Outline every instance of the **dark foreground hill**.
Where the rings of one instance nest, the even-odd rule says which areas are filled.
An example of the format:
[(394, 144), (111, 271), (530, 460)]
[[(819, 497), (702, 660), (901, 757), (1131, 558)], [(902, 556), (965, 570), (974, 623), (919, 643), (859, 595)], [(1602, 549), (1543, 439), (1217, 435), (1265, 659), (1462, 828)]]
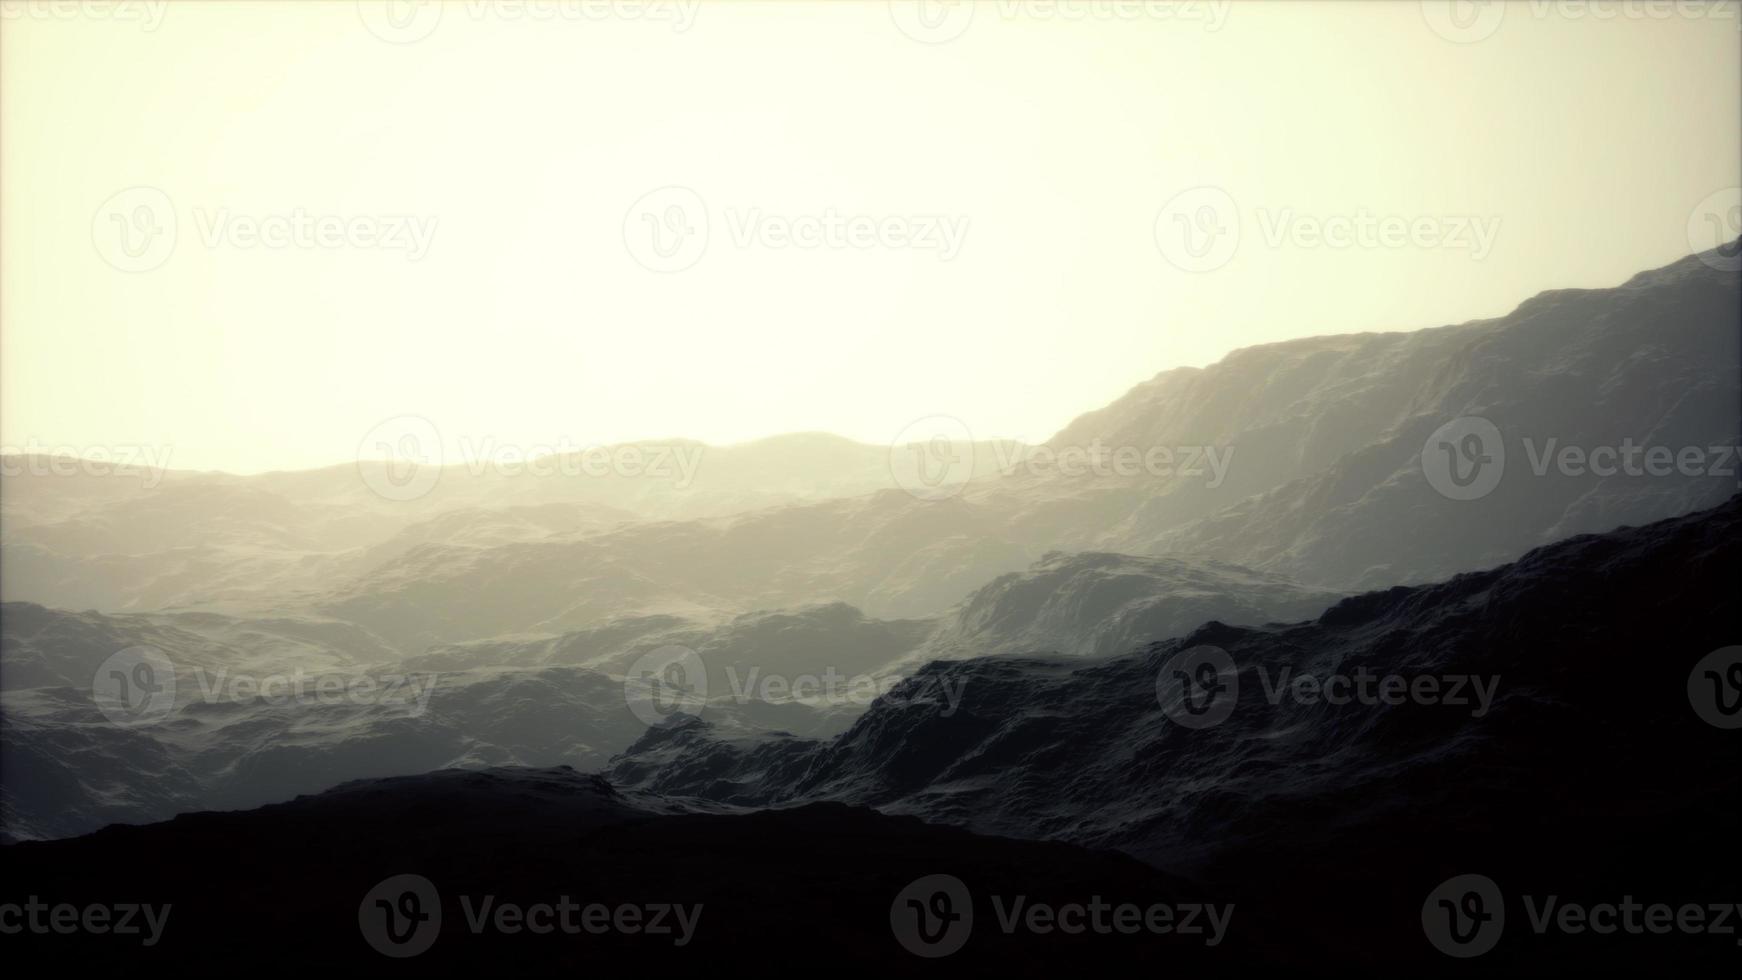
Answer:
[(616, 785), (749, 807), (839, 801), (990, 833), (1114, 848), (1245, 897), (1257, 908), (1307, 926), (1347, 957), (1396, 964), (1422, 955), (1421, 903), (1438, 884), (1463, 873), (1495, 879), (1509, 903), (1505, 938), (1488, 962), (1632, 964), (1635, 968), (1742, 955), (1736, 935), (1534, 934), (1522, 896), (1583, 902), (1742, 902), (1742, 862), (1734, 838), (1742, 819), (1742, 729), (1722, 726), (1742, 699), (1742, 664), (1720, 652), (1742, 638), (1742, 497), (1708, 512), (1543, 547), (1511, 565), (1429, 586), (1391, 589), (1343, 600), (1314, 622), (1250, 629), (1211, 623), (1185, 637), (1106, 662), (995, 658), (931, 665), (875, 704), (849, 731), (827, 742), (792, 738), (719, 739), (697, 718), (656, 728), (608, 770)]
[[(40, 903), (45, 924), (58, 904), (83, 910), (95, 903), (150, 905), (132, 916), (137, 935), (21, 931), (4, 937), (9, 960), (63, 969), (300, 975), (323, 969), (391, 974), (677, 975), (682, 971), (887, 973), (916, 967), (989, 969), (1022, 975), (1056, 974), (1087, 956), (1106, 956), (1150, 972), (1235, 973), (1280, 963), (1279, 927), (1248, 921), (1239, 905), (1121, 855), (1064, 844), (997, 839), (833, 803), (759, 812), (689, 811), (655, 798), (618, 794), (602, 779), (563, 768), (456, 771), (351, 784), (317, 796), (246, 812), (197, 814), (146, 827), (117, 826), (77, 839), (17, 844), (0, 850), (0, 903)], [(1105, 902), (1101, 919), (1111, 927), (1118, 906), (1167, 910), (1169, 931), (1124, 933), (1003, 930), (994, 898), (1052, 907)], [(930, 886), (908, 887), (937, 874), (962, 881), (974, 909), (958, 953), (925, 959), (904, 947), (891, 916), (912, 916), (904, 891), (928, 910), (946, 911)]]

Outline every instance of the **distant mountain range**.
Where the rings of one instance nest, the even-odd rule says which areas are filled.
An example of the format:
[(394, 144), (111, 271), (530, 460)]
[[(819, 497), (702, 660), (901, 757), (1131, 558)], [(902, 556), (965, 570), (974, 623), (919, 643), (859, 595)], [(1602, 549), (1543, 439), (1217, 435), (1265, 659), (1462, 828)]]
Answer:
[[(963, 491), (940, 501), (906, 493), (891, 450), (808, 433), (730, 447), (635, 444), (639, 458), (687, 453), (665, 476), (632, 476), (449, 465), (426, 496), (383, 500), (355, 466), (247, 477), (170, 471), (150, 490), (139, 479), (10, 473), (4, 480), (0, 590), (5, 599), (112, 612), (194, 608), (248, 615), (292, 609), (355, 619), (407, 653), (510, 631), (556, 633), (627, 615), (751, 612), (842, 600), (880, 619), (937, 617), (987, 582), (1057, 551), (1206, 556), (1340, 591), (1427, 580), (1492, 565), (1559, 538), (1711, 507), (1738, 489), (1739, 278), (1708, 253), (1641, 274), (1616, 288), (1544, 292), (1503, 318), (1415, 332), (1316, 337), (1235, 351), (1212, 367), (1168, 370), (1035, 447), (982, 443), (954, 448), (968, 460)], [(1505, 475), (1478, 500), (1448, 500), (1425, 479), (1421, 451), (1439, 427), (1475, 416), (1499, 432)], [(1564, 472), (1557, 455), (1570, 446), (1583, 453), (1626, 444), (1708, 452), (1698, 471), (1641, 475)], [(1070, 455), (1099, 452), (1103, 465), (1071, 468)]]
[[(617, 754), (616, 779), (755, 802), (808, 798), (817, 787), (783, 781), (829, 756), (822, 739), (890, 723), (888, 712), (925, 711), (926, 684), (970, 682), (968, 691), (1026, 688), (1044, 677), (1116, 676), (1131, 650), (1242, 627), (1230, 644), (1299, 636), (1263, 655), (1306, 657), (1322, 647), (1373, 652), (1436, 626), (1431, 618), (1373, 619), (1359, 638), (1331, 629), (1360, 592), (1459, 578), (1577, 535), (1676, 517), (1720, 505), (1736, 492), (1742, 391), (1742, 305), (1736, 275), (1707, 253), (1638, 275), (1616, 288), (1544, 292), (1503, 318), (1413, 332), (1316, 337), (1236, 351), (1212, 367), (1168, 370), (1039, 444), (922, 445), (955, 458), (947, 482), (917, 488), (901, 460), (912, 446), (874, 447), (811, 432), (725, 448), (684, 441), (617, 448), (673, 459), (665, 475), (594, 474), (554, 457), (546, 474), (451, 460), (425, 494), (382, 495), (379, 463), (250, 476), (170, 471), (145, 478), (8, 465), (0, 486), (0, 719), (5, 735), (0, 801), (10, 837), (54, 837), (196, 809), (256, 805), (343, 782), (457, 766), (603, 766)], [(109, 725), (92, 697), (96, 671), (113, 653), (147, 646), (196, 676), (256, 677), (292, 671), (358, 681), (414, 676), (433, 685), (422, 713), (394, 704), (313, 705), (218, 692), (151, 726)], [(932, 774), (899, 769), (920, 797), (888, 796), (873, 769), (829, 762), (830, 795), (995, 830), (1056, 837), (1049, 823), (1003, 829), (974, 822), (975, 784), (931, 786)], [(625, 678), (664, 648), (691, 650), (706, 669), (701, 715), (652, 734), (625, 697)], [(793, 678), (829, 671), (899, 689), (867, 714), (868, 700), (787, 694)], [(1076, 745), (1089, 718), (1036, 721), (1018, 734), (1022, 746)], [(1071, 839), (1124, 848), (1129, 841), (1083, 827)], [(1057, 654), (1045, 669), (982, 657)], [(891, 743), (880, 765), (921, 765)], [(962, 730), (946, 747), (980, 743), (988, 732)], [(784, 683), (739, 697), (749, 676)], [(983, 764), (1007, 757), (1009, 745), (986, 744)], [(950, 764), (934, 743), (920, 768)]]

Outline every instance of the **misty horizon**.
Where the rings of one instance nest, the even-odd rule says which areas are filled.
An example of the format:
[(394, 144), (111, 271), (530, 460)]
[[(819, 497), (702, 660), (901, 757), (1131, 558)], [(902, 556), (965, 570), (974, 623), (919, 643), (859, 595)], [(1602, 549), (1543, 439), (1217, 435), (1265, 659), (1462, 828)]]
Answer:
[[(897, 440), (862, 438), (824, 430), (799, 430), (770, 433), (724, 443), (710, 443), (678, 433), (637, 436), (611, 442), (581, 440), (565, 434), (525, 445), (504, 442), (490, 435), (460, 436), (438, 447), (438, 458), (425, 465), (479, 470), (503, 465), (526, 467), (546, 457), (583, 453), (594, 449), (633, 445), (688, 446), (724, 450), (747, 448), (778, 441), (821, 437), (865, 447), (904, 445)], [(171, 461), (174, 445), (134, 446), (110, 443), (98, 447), (97, 461), (160, 471), (178, 470)], [(250, 470), (213, 468), (185, 469), (189, 472), (235, 476), (252, 476), (329, 469), (363, 463), (391, 462), (397, 457), (392, 453), (368, 454), (367, 439), (357, 453), (318, 465)], [(1031, 440), (1000, 434), (979, 434), (963, 423), (963, 431), (972, 436), (972, 442), (1016, 448), (1045, 446), (1084, 413), (1080, 411), (1040, 438)], [(72, 444), (39, 442), (0, 446), (0, 455), (25, 457), (42, 455), (92, 460)], [(1180, 369), (1200, 369), (1216, 365), (1245, 347), (1228, 352), (1206, 365), (1174, 365), (1160, 369), (1157, 375)], [(1436, 327), (1415, 327), (1322, 336), (1355, 336), (1368, 333), (1407, 333)], [(1258, 346), (1275, 347), (1308, 337), (1274, 340)], [(434, 432), (442, 429), (423, 416), (395, 416), (428, 422)], [(1532, 295), (1577, 287), (1549, 286)], [(458, 460), (448, 461), (445, 456), (456, 448)], [(1113, 393), (1105, 400), (1112, 401), (1129, 390)], [(394, 421), (386, 418), (376, 426)]]
[(1733, 975), (1742, 915), (1742, 287), (1742, 4), (1734, 0), (743, 0), (0, 0), (0, 955), (29, 969), (201, 974), (699, 975), (721, 970), (1053, 977), (1095, 964), (1150, 975)]

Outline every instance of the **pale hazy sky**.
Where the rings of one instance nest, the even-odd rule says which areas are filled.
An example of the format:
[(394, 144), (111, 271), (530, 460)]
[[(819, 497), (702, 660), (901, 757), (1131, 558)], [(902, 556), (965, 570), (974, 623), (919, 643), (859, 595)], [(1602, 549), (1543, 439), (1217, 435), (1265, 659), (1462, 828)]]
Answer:
[[(368, 430), (389, 416), (426, 416), (447, 439), (541, 447), (680, 435), (721, 443), (804, 429), (884, 443), (917, 416), (954, 414), (977, 436), (1039, 439), (1167, 367), (1208, 364), (1238, 346), (1329, 332), (1410, 329), (1496, 315), (1544, 288), (1607, 285), (1690, 252), (1709, 214), (1736, 235), (1742, 45), (1736, 9), (1630, 3), (1446, 8), (1410, 2), (934, 5), (930, 10), (866, 3), (453, 3), (441, 8), (344, 2), (55, 5), (4, 0), (0, 25), (0, 442), (9, 448), (172, 446), (172, 466), (250, 471), (347, 462)], [(1314, 238), (1348, 228), (1360, 233), (1337, 248)]]

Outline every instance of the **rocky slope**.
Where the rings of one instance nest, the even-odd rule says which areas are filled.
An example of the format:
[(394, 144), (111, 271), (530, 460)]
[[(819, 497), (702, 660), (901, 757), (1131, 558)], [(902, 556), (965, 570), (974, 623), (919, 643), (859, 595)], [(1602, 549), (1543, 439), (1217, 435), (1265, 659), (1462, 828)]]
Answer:
[[(843, 730), (881, 688), (849, 682), (886, 668), (916, 646), (933, 625), (928, 621), (877, 621), (841, 605), (745, 615), (713, 626), (674, 617), (637, 621), (551, 638), (503, 638), (402, 660), (370, 633), (346, 622), (316, 619), (246, 620), (205, 613), (71, 614), (22, 602), (0, 606), (0, 766), (4, 832), (11, 837), (56, 837), (85, 832), (112, 822), (145, 822), (203, 808), (250, 806), (324, 789), (348, 779), (410, 774), (445, 767), (565, 764), (595, 768), (639, 738), (653, 719), (632, 707), (623, 680), (641, 656), (676, 643), (690, 647), (704, 664), (706, 717), (729, 730), (780, 730), (817, 737)], [(105, 662), (118, 652), (144, 648), (162, 656), (173, 679), (163, 714), (133, 723), (107, 715), (96, 700)], [(832, 687), (794, 692), (795, 678), (831, 676), (845, 678)]]
[[(142, 822), (205, 807), (255, 805), (355, 778), (408, 774), (441, 767), (517, 764), (597, 767), (632, 744), (669, 706), (647, 715), (647, 699), (627, 694), (623, 679), (666, 651), (683, 650), (698, 671), (682, 678), (700, 700), (688, 709), (741, 738), (775, 731), (820, 738), (844, 731), (880, 694), (930, 660), (1006, 650), (1064, 650), (1081, 656), (1103, 656), (1216, 619), (1255, 624), (1310, 615), (1333, 597), (1225, 565), (1103, 556), (1056, 556), (1023, 574), (999, 579), (946, 620), (875, 620), (842, 603), (715, 617), (665, 615), (627, 617), (552, 636), (515, 634), (435, 647), (405, 658), (373, 633), (344, 620), (323, 618), (244, 619), (211, 613), (72, 614), (20, 602), (0, 606), (0, 723), (6, 736), (5, 829), (15, 837), (55, 837), (93, 829), (108, 822)], [(177, 678), (175, 711), (145, 726), (118, 725), (92, 701), (103, 663), (119, 651), (144, 647), (165, 655)], [(259, 684), (301, 683), (298, 698)], [(332, 684), (335, 697), (308, 697), (317, 684)]]
[(909, 670), (930, 661), (1011, 654), (1054, 653), (1077, 657), (1106, 657), (1124, 653), (1158, 639), (1182, 635), (1209, 621), (1253, 625), (1301, 620), (1315, 615), (1338, 599), (1337, 593), (1295, 585), (1287, 580), (1219, 562), (1166, 557), (1152, 558), (1102, 553), (1051, 553), (1025, 571), (1001, 576), (975, 592), (947, 615), (923, 644), (903, 661), (899, 668)]
[[(1579, 533), (1674, 516), (1721, 502), (1738, 488), (1742, 366), (1738, 277), (1705, 257), (1692, 256), (1613, 288), (1544, 292), (1503, 318), (1417, 332), (1316, 337), (1236, 351), (1210, 368), (1169, 371), (1067, 427), (1043, 446), (997, 457), (999, 474), (940, 501), (889, 489), (867, 497), (798, 503), (712, 521), (636, 525), (577, 540), (522, 542), (489, 549), (423, 548), (328, 590), (316, 607), (325, 614), (355, 619), (402, 644), (461, 641), (509, 629), (563, 630), (606, 615), (745, 611), (839, 599), (882, 619), (941, 616), (970, 592), (1055, 550), (1210, 558), (1341, 591), (1436, 579), (1514, 559), (1533, 547)], [(1453, 499), (1428, 476), (1449, 452), (1469, 452), (1466, 439), (1429, 441), (1447, 423), (1474, 418), (1494, 426), (1494, 446), (1458, 460), (1458, 481), (1493, 456), (1498, 483), (1472, 499)], [(1632, 445), (1635, 471), (1607, 474), (1607, 453)], [(1697, 466), (1661, 462), (1691, 447), (1701, 454)]]
[[(1735, 598), (1742, 583), (1742, 496), (1711, 511), (1540, 548), (1511, 565), (1417, 588), (1399, 587), (1342, 600), (1313, 622), (1256, 628), (1209, 624), (1187, 636), (1102, 663), (996, 657), (930, 665), (833, 740), (713, 738), (702, 719), (657, 727), (607, 771), (621, 787), (751, 807), (837, 800), (991, 833), (1118, 848), (1172, 871), (1290, 896), (1308, 920), (1327, 924), (1350, 910), (1400, 923), (1420, 909), (1386, 909), (1397, 896), (1471, 870), (1544, 891), (1584, 894), (1602, 885), (1725, 901), (1742, 866), (1723, 842), (1742, 807), (1742, 745), (1690, 705), (1690, 673), (1698, 661), (1742, 635)], [(1226, 652), (1227, 667), (1209, 677), (1228, 713), (1219, 721), (1189, 726), (1174, 671), (1204, 645)], [(1686, 955), (1732, 954), (1728, 939), (1712, 936)], [(1650, 944), (1621, 945), (1627, 956), (1649, 963)], [(1336, 690), (1353, 700), (1333, 704), (1321, 693)]]
[[(1135, 511), (1112, 536), (1122, 550), (1206, 553), (1304, 581), (1365, 588), (1429, 580), (1511, 559), (1531, 547), (1578, 534), (1664, 518), (1719, 504), (1741, 487), (1742, 309), (1736, 272), (1721, 271), (1710, 256), (1691, 256), (1662, 269), (1644, 272), (1615, 289), (1550, 291), (1529, 300), (1505, 318), (1464, 332), (1456, 348), (1441, 353), (1401, 400), (1378, 403), (1353, 400), (1345, 407), (1385, 426), (1361, 445), (1320, 457), (1323, 466), (1183, 525), (1170, 517)], [(1475, 499), (1450, 499), (1430, 481), (1448, 447), (1428, 445), (1437, 428), (1459, 418), (1480, 418), (1493, 425), (1493, 445), (1481, 446), (1497, 482)], [(1362, 427), (1339, 417), (1336, 428)]]

